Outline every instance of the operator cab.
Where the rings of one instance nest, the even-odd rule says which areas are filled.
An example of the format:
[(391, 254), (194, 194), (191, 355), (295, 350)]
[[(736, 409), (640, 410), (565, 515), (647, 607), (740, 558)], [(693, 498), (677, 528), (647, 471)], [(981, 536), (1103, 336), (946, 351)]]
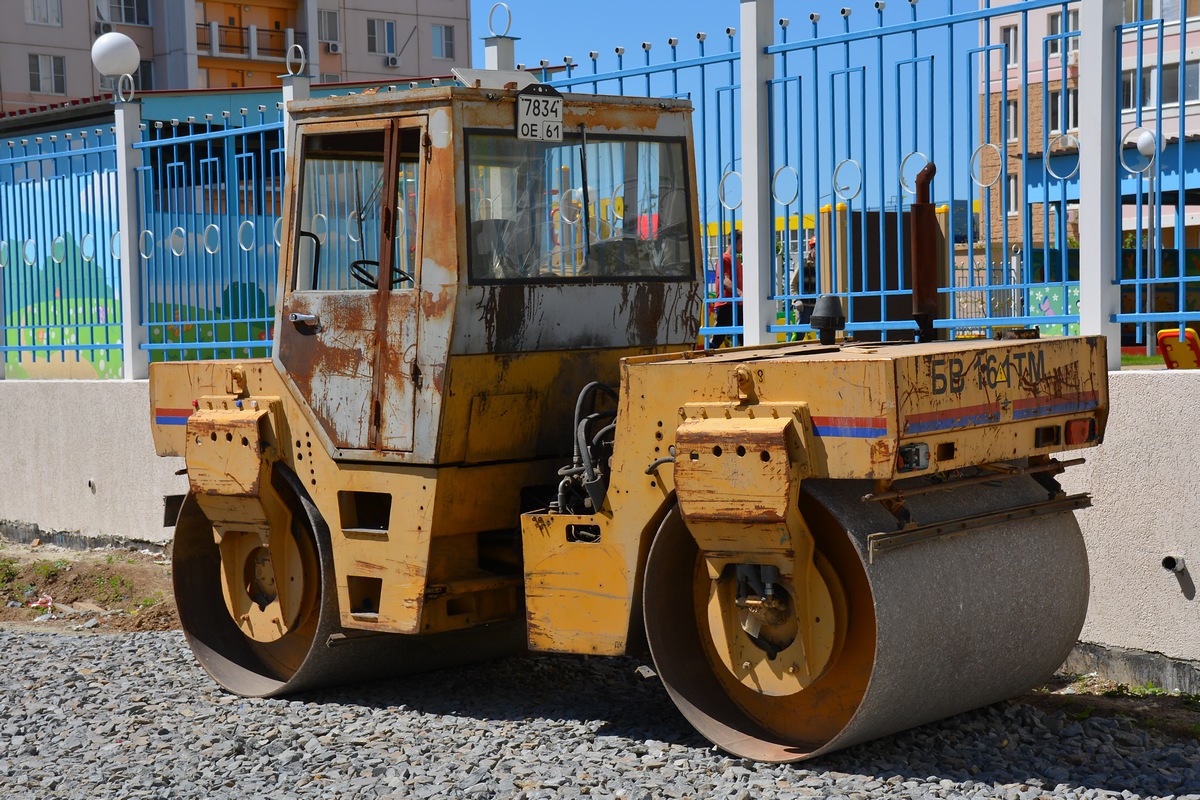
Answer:
[[(569, 371), (580, 353), (589, 353), (589, 370), (600, 352), (611, 365), (598, 371), (615, 382), (619, 357), (692, 346), (700, 318), (700, 258), (689, 106), (683, 102), (587, 96), (565, 96), (560, 142), (517, 138), (514, 121), (518, 92), (454, 86), (313, 100), (292, 104), (297, 134), (288, 171), (294, 178), (285, 212), (280, 313), (275, 359), (323, 434), (325, 448), (337, 459), (440, 463), (451, 372), (478, 357), (511, 359), (534, 353), (560, 352), (555, 372)], [(544, 386), (527, 390), (550, 404)]]

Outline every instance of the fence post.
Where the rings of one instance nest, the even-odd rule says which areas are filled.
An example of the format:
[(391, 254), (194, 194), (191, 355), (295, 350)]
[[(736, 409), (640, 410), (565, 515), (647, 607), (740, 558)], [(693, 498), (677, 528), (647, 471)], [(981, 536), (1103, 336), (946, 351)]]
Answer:
[(305, 74), (287, 74), (282, 76), (282, 97), (283, 105), (282, 114), (284, 157), (286, 162), (290, 155), (294, 140), (294, 128), (293, 121), (288, 108), (289, 103), (294, 100), (307, 100), (310, 96), (310, 89), (311, 77), (307, 72), (303, 62), (299, 68), (300, 72)]
[(515, 70), (515, 47), (516, 37), (504, 35), (492, 35), (484, 38), (485, 50), (485, 70), (501, 70), (510, 71)]
[(142, 323), (142, 285), (143, 261), (139, 244), (141, 225), (138, 203), (138, 171), (142, 165), (142, 152), (133, 146), (140, 141), (141, 107), (140, 101), (114, 102), (114, 120), (118, 206), (118, 223), (121, 263), (120, 288), (122, 332), (122, 377), (126, 380), (140, 380), (148, 377), (148, 353), (142, 346), (146, 341), (146, 330)]
[(1112, 234), (1118, 224), (1116, 210), (1120, 201), (1117, 176), (1118, 154), (1118, 113), (1116, 100), (1120, 90), (1116, 30), (1122, 19), (1123, 7), (1121, 0), (1099, 0), (1080, 3), (1080, 74), (1091, 78), (1079, 81), (1080, 149), (1080, 229), (1084, 232), (1080, 238), (1080, 333), (1108, 336), (1108, 369), (1120, 369), (1120, 326), (1111, 319), (1120, 309), (1120, 287), (1117, 281), (1119, 234)]
[(763, 51), (774, 42), (774, 0), (740, 0), (740, 71), (742, 138), (743, 258), (750, 268), (744, 271), (744, 286), (738, 287), (742, 294), (743, 343), (749, 346), (768, 342), (767, 325), (775, 323), (776, 305), (770, 294), (775, 261), (771, 195), (769, 110), (769, 83), (773, 78), (773, 57)]

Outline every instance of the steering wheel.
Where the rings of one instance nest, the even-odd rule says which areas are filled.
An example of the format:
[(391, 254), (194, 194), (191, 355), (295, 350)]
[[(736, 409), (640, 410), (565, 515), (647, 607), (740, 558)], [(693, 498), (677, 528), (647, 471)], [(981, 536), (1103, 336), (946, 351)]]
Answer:
[[(373, 290), (378, 289), (378, 281), (376, 275), (380, 264), (377, 260), (361, 259), (352, 262), (349, 267), (350, 274), (360, 283)], [(394, 265), (391, 269), (391, 280), (389, 288), (393, 288), (398, 284), (405, 281), (413, 281), (412, 275)], [(374, 271), (369, 270), (368, 267), (375, 267)]]

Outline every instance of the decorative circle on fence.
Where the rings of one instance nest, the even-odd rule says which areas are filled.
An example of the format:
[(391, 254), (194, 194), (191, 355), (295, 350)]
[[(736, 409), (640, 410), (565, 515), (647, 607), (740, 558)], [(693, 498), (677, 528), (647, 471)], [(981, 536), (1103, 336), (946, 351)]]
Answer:
[[(488, 24), (489, 32), (492, 37), (506, 37), (512, 25), (512, 14), (511, 10), (507, 4), (503, 2), (497, 2), (491, 8), (488, 15)], [(498, 9), (503, 9), (505, 13), (505, 23), (503, 31), (497, 32), (493, 23), (493, 17)]]
[(573, 188), (567, 190), (562, 196), (559, 205), (559, 217), (565, 223), (572, 226), (577, 225), (580, 221), (582, 217), (582, 190), (577, 188)]
[(280, 247), (282, 244), (281, 236), (282, 232), (282, 217), (276, 219), (273, 228), (273, 235), (272, 237), (276, 246)]
[(356, 244), (361, 241), (361, 237), (355, 235), (355, 231), (356, 223), (361, 224), (359, 214), (357, 209), (351, 210), (347, 218), (347, 231), (346, 236), (351, 242)]
[(183, 256), (186, 252), (187, 248), (186, 231), (182, 226), (177, 226), (171, 230), (169, 237), (169, 247), (172, 254), (177, 257)]
[[(247, 219), (242, 221), (239, 226), (237, 232), (237, 241), (240, 249), (245, 252), (250, 252), (253, 248), (255, 244), (256, 234), (255, 223), (251, 220)], [(248, 245), (246, 242), (245, 234), (248, 226), (251, 238)]]
[[(718, 186), (718, 198), (721, 205), (728, 210), (733, 211), (740, 208), (743, 201), (740, 196), (741, 186), (741, 176), (739, 172), (735, 171), (729, 171), (724, 174), (721, 179)], [(735, 205), (727, 201), (727, 192), (726, 188), (727, 182), (730, 178), (736, 176), (736, 184), (739, 196)]]
[(288, 49), (285, 58), (285, 62), (287, 74), (293, 76), (299, 75), (304, 69), (306, 65), (306, 55), (302, 46), (298, 44), (292, 44)]
[[(989, 188), (999, 181), (1002, 171), (1000, 167), (1001, 155), (1000, 147), (991, 142), (983, 142), (973, 150), (969, 163), (969, 172), (972, 182), (982, 188)], [(982, 165), (979, 156), (986, 147), (995, 152), (998, 163), (995, 176), (988, 182), (983, 182)], [(977, 165), (979, 169), (977, 174)]]
[(117, 247), (120, 241), (120, 231), (116, 231), (111, 235), (108, 246), (111, 258), (118, 261), (122, 258), (121, 253)]
[[(847, 202), (854, 200), (861, 194), (863, 186), (861, 165), (855, 159), (843, 159), (834, 169), (832, 179), (834, 195)], [(839, 176), (846, 165), (853, 165), (856, 175), (854, 183), (849, 183), (844, 186), (840, 185)], [(854, 185), (854, 192), (847, 194), (847, 191)]]
[[(1122, 166), (1131, 174), (1142, 174), (1149, 170), (1155, 162), (1155, 155), (1145, 156), (1136, 145), (1143, 134), (1148, 134), (1153, 140), (1156, 153), (1158, 141), (1154, 132), (1140, 126), (1130, 130), (1122, 137), (1119, 158)], [(1126, 160), (1126, 154), (1130, 149), (1146, 158), (1146, 164), (1140, 168), (1133, 168)]]
[(60, 265), (65, 261), (66, 253), (66, 243), (64, 235), (59, 235), (52, 240), (51, 249), (51, 259), (56, 265)]
[[(310, 232), (314, 234), (321, 245), (324, 245), (328, 234), (328, 220), (325, 214), (321, 213), (317, 213), (312, 220), (312, 229)], [(317, 224), (319, 220), (322, 225), (318, 233)]]
[(117, 102), (123, 103), (132, 101), (135, 95), (135, 89), (134, 80), (131, 74), (127, 73), (119, 77), (114, 91)]
[[(789, 165), (784, 165), (775, 171), (772, 177), (771, 188), (773, 198), (777, 204), (785, 206), (791, 205), (798, 198), (799, 184), (799, 179), (797, 170), (793, 167)], [(779, 194), (780, 180), (781, 176), (789, 173), (794, 184), (791, 188), (791, 193), (788, 199), (782, 199)]]
[(90, 263), (94, 260), (96, 253), (95, 237), (90, 231), (82, 237), (79, 247), (81, 259), (86, 263)]
[(5, 268), (8, 266), (10, 255), (9, 244), (7, 240), (0, 240), (0, 268)]
[(35, 265), (37, 260), (37, 244), (36, 239), (31, 238), (26, 240), (22, 248), (22, 258), (26, 265), (31, 266)]
[[(210, 223), (204, 230), (202, 234), (202, 243), (206, 253), (210, 255), (214, 255), (218, 253), (220, 249), (220, 228), (214, 223)], [(217, 237), (213, 246), (209, 244), (209, 236), (210, 232), (216, 233)]]
[(625, 185), (623, 181), (613, 192), (611, 197), (607, 215), (610, 222), (615, 225), (623, 220), (625, 211), (625, 204), (624, 193)]
[[(148, 229), (144, 229), (139, 237), (139, 251), (142, 258), (148, 260), (153, 258), (155, 245), (155, 237), (153, 232)], [(149, 237), (149, 246), (146, 245), (147, 237)]]
[(906, 179), (905, 171), (909, 160), (915, 156), (922, 158), (922, 164), (920, 169), (924, 169), (928, 165), (929, 161), (928, 157), (922, 152), (914, 150), (906, 155), (901, 161), (899, 167), (899, 180), (903, 191), (909, 194), (916, 195), (915, 180), (913, 185), (910, 185)]
[[(1043, 158), (1045, 170), (1049, 176), (1057, 180), (1067, 180), (1078, 174), (1080, 167), (1078, 151), (1080, 144), (1079, 139), (1072, 134), (1059, 134), (1050, 141)], [(1065, 147), (1073, 147), (1077, 150), (1074, 169), (1066, 175), (1060, 175), (1055, 172), (1051, 165), (1050, 157), (1060, 141), (1066, 142)]]

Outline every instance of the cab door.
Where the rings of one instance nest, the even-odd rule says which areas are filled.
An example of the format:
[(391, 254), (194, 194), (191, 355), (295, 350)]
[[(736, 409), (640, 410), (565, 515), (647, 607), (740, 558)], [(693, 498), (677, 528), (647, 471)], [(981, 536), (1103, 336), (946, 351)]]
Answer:
[(420, 238), (423, 116), (375, 122), (303, 126), (299, 143), (301, 159), (291, 252), (293, 257), (278, 336), (277, 360), (339, 457), (361, 457), (371, 452), (412, 450), (419, 295)]

